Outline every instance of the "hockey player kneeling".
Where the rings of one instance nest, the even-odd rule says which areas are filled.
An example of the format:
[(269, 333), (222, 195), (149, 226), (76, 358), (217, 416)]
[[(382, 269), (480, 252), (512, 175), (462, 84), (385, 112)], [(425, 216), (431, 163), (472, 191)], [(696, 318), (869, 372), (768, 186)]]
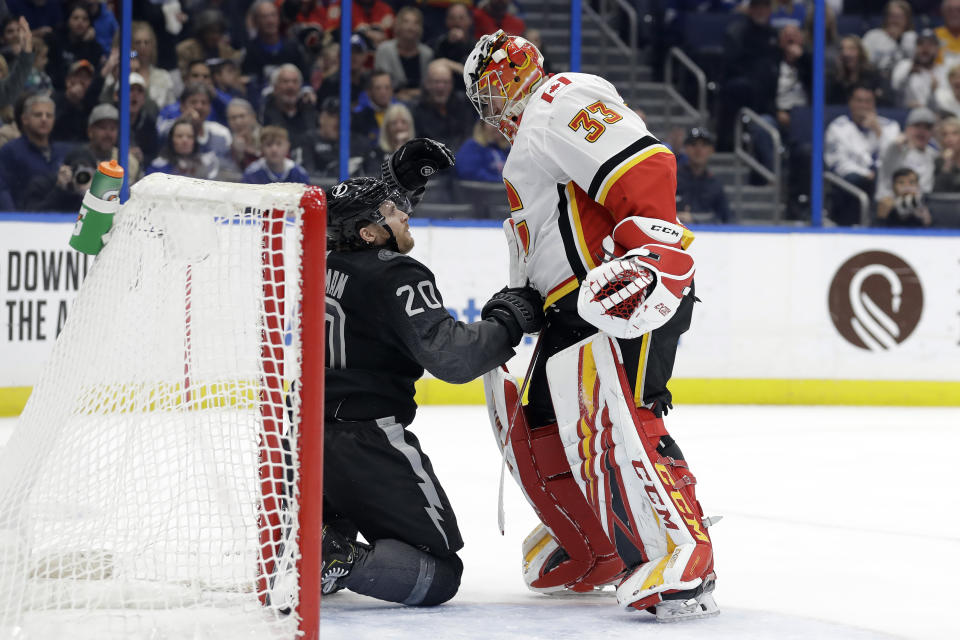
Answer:
[[(440, 143), (417, 138), (393, 155), (383, 173), (387, 181), (370, 178), (353, 178), (337, 184), (328, 191), (328, 242), (326, 308), (326, 348), (324, 466), (323, 592), (328, 594), (342, 588), (384, 600), (418, 606), (438, 605), (452, 598), (458, 590), (463, 565), (456, 554), (463, 544), (452, 507), (415, 435), (407, 428), (415, 417), (414, 383), (427, 369), (439, 379), (463, 384), (508, 361), (524, 334), (541, 330), (542, 300), (536, 291), (523, 287), (502, 289), (483, 308), (480, 321), (468, 324), (456, 321), (446, 310), (430, 269), (407, 255), (415, 244), (408, 225), (411, 195), (419, 196), (429, 175), (453, 165), (453, 157)], [(357, 531), (371, 544), (356, 541)]]
[(685, 250), (694, 236), (676, 220), (676, 160), (604, 78), (580, 73), (543, 74), (542, 55), (528, 40), (500, 32), (482, 37), (464, 63), (467, 94), (484, 121), (498, 128), (513, 145), (502, 172), (512, 215), (504, 224), (511, 256), (511, 286), (531, 285), (544, 297), (546, 317), (539, 350), (530, 374), (528, 404), (519, 412), (517, 384), (500, 369), (484, 376), (493, 431), (513, 474), (542, 522), (523, 543), (523, 577), (534, 591), (589, 591), (612, 583), (620, 605), (654, 612), (661, 622), (715, 615), (713, 553), (706, 520), (694, 493), (695, 479), (663, 421), (673, 399), (666, 385), (671, 376), (679, 337), (689, 328), (694, 300), (694, 261)]

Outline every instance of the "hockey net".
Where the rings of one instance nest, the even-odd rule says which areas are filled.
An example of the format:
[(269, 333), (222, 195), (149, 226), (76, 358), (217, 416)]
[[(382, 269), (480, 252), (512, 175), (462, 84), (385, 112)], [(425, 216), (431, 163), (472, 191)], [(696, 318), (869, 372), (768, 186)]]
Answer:
[(318, 624), (322, 439), (322, 335), (315, 337), (304, 328), (324, 326), (309, 315), (322, 306), (325, 250), (325, 205), (320, 189), (288, 184), (251, 186), (152, 175), (138, 183), (116, 216), (112, 236), (90, 271), (12, 437), (0, 455), (0, 638), (292, 638), (300, 631), (315, 638)]

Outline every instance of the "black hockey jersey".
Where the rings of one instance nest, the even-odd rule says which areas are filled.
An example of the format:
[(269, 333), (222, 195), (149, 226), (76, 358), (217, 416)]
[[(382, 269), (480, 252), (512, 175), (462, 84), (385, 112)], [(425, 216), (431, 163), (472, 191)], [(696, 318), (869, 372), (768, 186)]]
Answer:
[(454, 383), (467, 382), (505, 362), (514, 354), (507, 329), (494, 320), (483, 320), (468, 324), (454, 320), (445, 307), (431, 271), (415, 259), (386, 249), (328, 253), (326, 280), (326, 348), (325, 413), (328, 418), (354, 421), (393, 416), (404, 425), (412, 422), (416, 410), (414, 382), (427, 370), (439, 379)]

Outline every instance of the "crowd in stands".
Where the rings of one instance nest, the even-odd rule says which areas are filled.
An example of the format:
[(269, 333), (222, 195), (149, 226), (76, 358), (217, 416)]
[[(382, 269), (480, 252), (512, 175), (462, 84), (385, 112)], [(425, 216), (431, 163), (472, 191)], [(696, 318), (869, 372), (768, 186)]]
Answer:
[[(836, 225), (932, 226), (939, 221), (924, 204), (945, 194), (960, 194), (956, 156), (960, 118), (960, 0), (827, 0), (825, 44), (825, 169), (843, 180), (848, 188), (829, 188), (828, 217)], [(787, 160), (784, 184), (786, 216), (800, 220), (809, 219), (809, 173), (811, 146), (811, 101), (813, 89), (813, 2), (801, 0), (657, 0), (642, 4), (658, 6), (662, 30), (652, 46), (657, 50), (679, 45), (701, 63), (716, 86), (712, 114), (718, 135), (716, 145), (720, 151), (732, 151), (736, 119), (746, 107), (779, 131), (784, 149), (775, 149), (766, 128), (752, 119), (746, 126), (748, 144), (758, 161), (770, 168), (773, 153), (782, 153)], [(724, 37), (713, 43), (702, 25), (719, 25)], [(862, 217), (858, 192), (869, 200), (867, 215)], [(714, 208), (713, 222), (724, 221), (726, 214)], [(678, 202), (690, 200), (680, 186)], [(754, 174), (754, 184), (764, 184), (764, 177)], [(947, 205), (960, 212), (960, 200)], [(960, 224), (960, 215), (954, 215), (953, 226)], [(691, 35), (698, 32), (705, 37), (699, 41)]]
[[(481, 126), (463, 91), (463, 64), (477, 37), (500, 28), (523, 34), (527, 29), (516, 5), (504, 0), (478, 2), (353, 0), (350, 43), (351, 139), (340, 140), (340, 2), (335, 0), (142, 0), (133, 3), (129, 84), (131, 131), (127, 170), (131, 183), (153, 172), (250, 183), (287, 182), (331, 184), (340, 177), (340, 143), (347, 144), (350, 174), (379, 174), (382, 159), (412, 137), (427, 136), (444, 142), (461, 157), (456, 173), (461, 180), (498, 183), (509, 147), (497, 131)], [(116, 157), (119, 134), (120, 2), (116, 0), (0, 0), (0, 210), (76, 211), (99, 161)]]
[[(498, 183), (510, 147), (496, 131), (479, 123), (463, 92), (462, 66), (476, 39), (499, 28), (524, 34), (542, 48), (541, 32), (526, 25), (521, 0), (353, 0), (350, 45), (350, 138), (340, 139), (340, 0), (141, 0), (133, 3), (130, 70), (131, 149), (127, 164), (131, 182), (155, 172), (256, 183), (291, 181), (328, 185), (339, 177), (341, 144), (347, 145), (350, 175), (377, 173), (384, 158), (411, 137), (426, 136), (443, 141), (458, 154), (455, 174), (437, 182), (425, 202), (458, 201), (458, 183)], [(931, 194), (960, 193), (960, 0), (827, 0), (825, 167), (850, 188), (830, 188), (829, 219), (839, 225), (863, 224), (857, 192), (867, 194), (870, 224), (929, 226), (939, 221), (924, 204)], [(746, 106), (779, 131), (784, 148), (776, 148), (764, 126), (747, 125), (750, 150), (768, 167), (775, 154), (783, 154), (786, 217), (809, 220), (813, 3), (809, 0), (631, 0), (657, 27), (644, 44), (656, 76), (666, 50), (678, 45), (702, 65), (713, 83), (709, 124), (678, 134), (672, 146), (678, 158), (678, 211), (685, 222), (733, 223), (739, 221), (710, 165), (715, 151), (730, 152), (739, 111)], [(98, 161), (117, 157), (120, 57), (119, 0), (0, 0), (0, 210), (76, 210)], [(547, 71), (559, 70), (548, 56)]]

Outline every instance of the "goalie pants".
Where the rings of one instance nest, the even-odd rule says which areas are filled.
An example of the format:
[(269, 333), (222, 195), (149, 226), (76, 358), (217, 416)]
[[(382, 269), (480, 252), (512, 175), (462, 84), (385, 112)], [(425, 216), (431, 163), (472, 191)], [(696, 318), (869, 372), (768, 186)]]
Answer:
[(369, 543), (385, 539), (399, 540), (438, 557), (450, 557), (463, 547), (461, 535), (450, 503), (415, 435), (391, 417), (374, 421), (354, 422), (326, 421), (324, 439), (324, 521), (332, 524), (347, 535), (355, 534), (357, 529)]
[[(664, 325), (653, 332), (632, 340), (617, 339), (630, 386), (635, 392), (635, 405), (648, 407), (657, 417), (663, 417), (672, 406), (672, 396), (666, 385), (671, 377), (680, 336), (689, 329), (695, 297), (693, 291), (683, 299), (675, 315)], [(548, 309), (542, 334), (541, 352), (531, 376), (526, 414), (531, 427), (548, 425), (556, 420), (546, 376), (546, 364), (549, 357), (597, 332), (597, 328), (583, 320), (577, 312), (577, 292), (573, 291)], [(681, 457), (670, 453), (671, 457)]]

